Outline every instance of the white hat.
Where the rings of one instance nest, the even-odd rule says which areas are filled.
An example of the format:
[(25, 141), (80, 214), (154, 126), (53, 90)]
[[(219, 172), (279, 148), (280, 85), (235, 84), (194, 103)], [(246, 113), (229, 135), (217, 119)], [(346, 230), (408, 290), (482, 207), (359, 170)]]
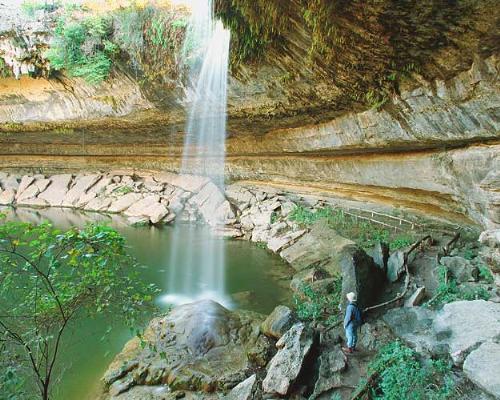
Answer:
[(355, 293), (353, 292), (348, 292), (346, 296), (350, 303), (351, 302), (355, 302), (357, 301), (357, 297)]

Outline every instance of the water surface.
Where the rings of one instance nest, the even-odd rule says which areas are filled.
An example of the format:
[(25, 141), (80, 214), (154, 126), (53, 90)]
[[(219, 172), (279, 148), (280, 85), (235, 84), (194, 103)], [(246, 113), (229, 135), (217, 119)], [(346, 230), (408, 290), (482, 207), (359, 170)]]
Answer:
[[(110, 321), (102, 318), (94, 320), (83, 320), (66, 335), (64, 349), (59, 365), (64, 369), (59, 382), (55, 384), (54, 400), (80, 400), (93, 399), (100, 378), (113, 358), (133, 334), (118, 321)], [(224, 272), (225, 297), (229, 307), (247, 309), (268, 314), (277, 304), (289, 302), (288, 279), (291, 274), (289, 269), (280, 258), (253, 244), (242, 240), (225, 240), (213, 237), (208, 239), (222, 241), (225, 259)], [(132, 253), (143, 266), (140, 274), (145, 283), (155, 283), (162, 291), (156, 302), (162, 308), (167, 307), (162, 300), (167, 294), (168, 283), (172, 247), (171, 243), (174, 227), (131, 227), (119, 216), (112, 217), (96, 213), (84, 213), (55, 208), (37, 211), (19, 208), (15, 210), (8, 208), (8, 218), (27, 222), (38, 223), (47, 220), (60, 230), (76, 226), (81, 227), (90, 222), (103, 222), (117, 229), (126, 239)], [(182, 269), (191, 257), (200, 258), (198, 252), (203, 250), (200, 240), (207, 240), (206, 228), (194, 225), (180, 225), (175, 229), (180, 236), (176, 268)], [(196, 285), (202, 290), (204, 285), (200, 271), (191, 270)], [(103, 339), (106, 331), (111, 328), (111, 332)]]

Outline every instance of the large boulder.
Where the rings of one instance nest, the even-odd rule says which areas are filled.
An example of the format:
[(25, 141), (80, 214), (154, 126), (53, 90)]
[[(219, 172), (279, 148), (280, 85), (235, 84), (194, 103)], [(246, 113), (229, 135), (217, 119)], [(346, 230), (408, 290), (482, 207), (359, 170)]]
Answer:
[(433, 328), (438, 338), (443, 338), (449, 347), (450, 354), (455, 362), (459, 364), (463, 361), (465, 356), (474, 348), (486, 341), (496, 339), (500, 339), (500, 303), (495, 303), (483, 300), (477, 300), (473, 301), (459, 301), (447, 304), (443, 308), (438, 314), (433, 324)]
[(500, 344), (492, 342), (485, 342), (475, 350), (471, 352), (464, 362), (463, 369), (468, 378), (478, 386), (488, 393), (495, 397), (496, 399), (500, 399)]
[(394, 309), (387, 312), (384, 316), (384, 320), (390, 327), (396, 335), (411, 343), (420, 351), (428, 351), (435, 354), (449, 354), (457, 366), (461, 365), (469, 353), (483, 343), (500, 339), (500, 303), (480, 300), (472, 301), (458, 301), (447, 304), (438, 312), (419, 307)]
[(142, 337), (147, 346), (143, 346), (137, 337), (128, 342), (121, 353), (116, 357), (103, 378), (109, 397), (113, 392), (114, 388), (119, 387), (122, 392), (128, 391), (131, 387), (144, 385), (148, 386), (166, 384), (173, 390), (188, 390), (210, 392), (220, 389), (231, 388), (248, 377), (255, 366), (248, 355), (257, 353), (256, 346), (262, 354), (266, 351), (260, 347), (267, 345), (271, 347), (270, 341), (262, 340), (259, 327), (263, 319), (259, 314), (245, 312), (231, 312), (217, 303), (207, 300), (177, 307), (169, 315), (152, 320)]
[(358, 299), (357, 304), (363, 309), (375, 303), (383, 287), (384, 280), (383, 271), (377, 267), (372, 258), (366, 254), (363, 250), (357, 247), (349, 247), (343, 251), (343, 257), (340, 262), (342, 273), (342, 296), (345, 300), (345, 295), (350, 292), (356, 292)]
[(280, 338), (276, 345), (279, 350), (269, 364), (266, 376), (262, 384), (263, 392), (271, 394), (276, 394), (284, 396), (288, 393), (291, 386), (298, 378), (304, 363), (314, 344), (314, 334), (312, 330), (302, 323), (297, 323)]
[(277, 339), (281, 338), (285, 332), (287, 332), (291, 327), (295, 319), (293, 312), (290, 308), (282, 305), (278, 305), (273, 311), (266, 319), (262, 324), (261, 327), (262, 332), (267, 336)]
[(342, 288), (343, 295), (352, 291), (358, 294), (358, 304), (363, 308), (373, 303), (376, 299), (383, 285), (383, 273), (375, 264), (372, 258), (368, 255), (352, 241), (339, 235), (329, 227), (326, 221), (318, 221), (313, 226), (310, 232), (305, 234), (296, 242), (281, 252), (281, 257), (288, 261), (294, 269), (300, 272), (309, 269), (319, 267), (333, 277), (341, 274), (343, 279)]
[(310, 399), (314, 399), (323, 393), (342, 386), (342, 374), (347, 367), (347, 358), (341, 349), (339, 344), (335, 348), (329, 351), (322, 352), (319, 358), (319, 367), (318, 378), (315, 384), (313, 393), (310, 397)]

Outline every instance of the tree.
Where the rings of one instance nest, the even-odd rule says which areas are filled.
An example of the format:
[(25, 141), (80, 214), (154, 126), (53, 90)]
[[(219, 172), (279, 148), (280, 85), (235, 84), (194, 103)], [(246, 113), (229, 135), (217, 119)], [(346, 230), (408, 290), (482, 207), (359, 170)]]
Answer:
[[(118, 316), (133, 325), (141, 313), (151, 306), (151, 301), (156, 290), (153, 285), (144, 285), (137, 277), (136, 261), (127, 253), (124, 238), (113, 229), (105, 226), (89, 225), (83, 229), (74, 229), (64, 232), (54, 229), (48, 222), (37, 226), (28, 223), (6, 222), (0, 225), (0, 348), (3, 360), (17, 360), (16, 364), (10, 363), (9, 368), (28, 369), (43, 400), (49, 399), (51, 384), (65, 332), (77, 319), (94, 317), (101, 314)], [(0, 385), (17, 385), (16, 381), (6, 372), (0, 379)]]

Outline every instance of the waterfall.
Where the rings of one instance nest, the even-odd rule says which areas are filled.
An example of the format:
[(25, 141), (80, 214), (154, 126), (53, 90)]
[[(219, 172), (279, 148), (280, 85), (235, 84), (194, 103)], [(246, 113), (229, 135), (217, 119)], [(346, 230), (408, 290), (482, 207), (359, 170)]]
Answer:
[[(222, 21), (214, 21), (212, 0), (193, 0), (191, 22), (186, 35), (184, 54), (190, 70), (187, 98), (188, 110), (184, 148), (180, 173), (206, 176), (223, 191), (224, 185), (225, 143), (226, 128), (227, 86), (229, 57), (230, 31), (224, 28)], [(210, 229), (204, 229), (202, 236), (198, 227), (189, 227), (188, 239), (180, 243), (178, 232), (179, 228), (174, 228), (169, 269), (168, 294), (164, 298), (165, 302), (177, 304), (200, 299), (212, 299), (227, 305), (229, 303), (225, 297), (224, 248), (222, 239), (214, 238)]]

